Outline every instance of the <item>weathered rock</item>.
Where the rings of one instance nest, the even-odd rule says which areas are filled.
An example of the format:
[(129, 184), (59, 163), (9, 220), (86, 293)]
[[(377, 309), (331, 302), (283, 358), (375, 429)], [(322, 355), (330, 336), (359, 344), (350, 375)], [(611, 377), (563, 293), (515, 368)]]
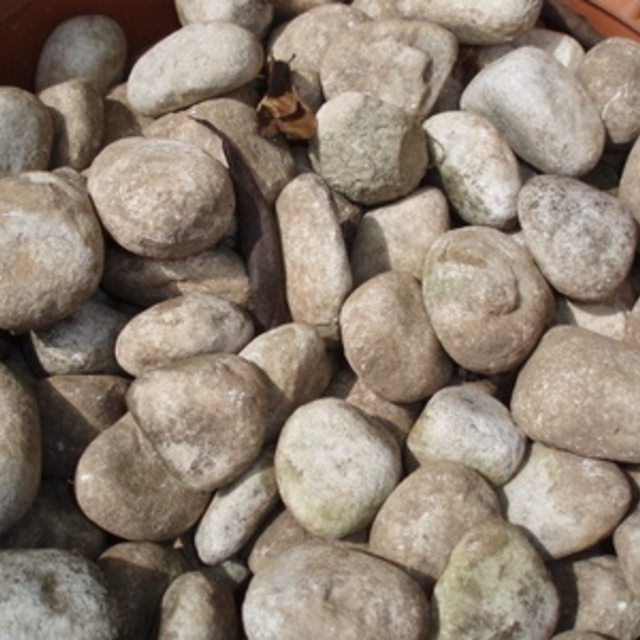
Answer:
[(104, 431), (90, 443), (81, 456), (76, 470), (74, 486), (78, 504), (88, 518), (104, 529), (121, 538), (137, 541), (158, 541), (171, 540), (189, 529), (198, 519), (206, 507), (209, 497), (207, 492), (190, 490), (171, 475), (128, 413), (123, 418)]
[(102, 143), (104, 147), (117, 140), (122, 138), (142, 135), (144, 127), (152, 123), (154, 119), (134, 113), (127, 99), (127, 88), (126, 83), (121, 83), (112, 88), (104, 98), (104, 130)]
[(407, 442), (408, 451), (417, 462), (429, 466), (433, 461), (444, 460), (459, 463), (475, 469), (496, 485), (502, 485), (510, 479), (520, 464), (525, 451), (525, 438), (513, 421), (506, 407), (500, 402), (477, 388), (467, 384), (459, 387), (448, 387), (439, 391), (431, 398), (410, 432)]
[(397, 443), (384, 427), (371, 420), (358, 410), (344, 401), (332, 398), (325, 398), (307, 404), (296, 410), (286, 423), (278, 441), (275, 460), (276, 477), (281, 498), (296, 519), (313, 534), (329, 538), (339, 538), (364, 528), (370, 524), (376, 512), (399, 481), (401, 472), (400, 453)]
[(249, 30), (259, 37), (267, 30), (273, 16), (273, 5), (267, 0), (224, 0), (220, 2), (212, 3), (205, 0), (175, 0), (176, 11), (181, 24), (185, 25), (196, 22), (208, 22), (214, 20), (229, 22), (236, 24)]
[(0, 177), (16, 174), (26, 171), (45, 170), (49, 162), (53, 141), (53, 123), (50, 115), (43, 103), (30, 93), (17, 87), (4, 86), (0, 88)]
[(252, 340), (239, 354), (243, 358), (255, 364), (263, 370), (272, 383), (269, 387), (269, 401), (267, 439), (272, 441), (276, 439), (285, 421), (296, 408), (319, 397), (329, 382), (331, 371), (331, 365), (322, 340), (319, 334), (313, 327), (299, 323), (289, 323), (263, 333)]
[(447, 232), (435, 241), (426, 258), (423, 282), (424, 301), (434, 330), (443, 347), (456, 362), (467, 369), (480, 373), (493, 374), (510, 370), (522, 362), (532, 350), (550, 319), (553, 311), (553, 299), (550, 289), (532, 261), (528, 252), (507, 236), (496, 230), (483, 227), (467, 227)]
[(518, 376), (511, 402), (511, 409), (516, 423), (533, 440), (587, 457), (602, 458), (624, 462), (640, 462), (640, 422), (635, 390), (640, 382), (640, 349), (577, 327), (555, 327), (546, 333), (536, 350)]
[(40, 482), (41, 466), (41, 447), (40, 424), (36, 401), (28, 390), (4, 364), (0, 365), (0, 534), (12, 526), (26, 513), (36, 496)]
[(247, 471), (230, 485), (218, 490), (199, 523), (195, 536), (195, 545), (200, 559), (206, 564), (215, 565), (226, 560), (239, 551), (256, 531), (262, 521), (278, 502), (278, 492), (273, 463), (273, 450), (267, 450)]
[(636, 225), (629, 210), (616, 198), (574, 179), (557, 176), (538, 176), (528, 181), (520, 192), (518, 199), (519, 218), (528, 249), (548, 281), (560, 292), (572, 298), (583, 301), (599, 301), (611, 297), (626, 277), (634, 260), (637, 235)]
[(325, 103), (317, 114), (318, 126), (316, 137), (312, 140), (310, 157), (314, 168), (327, 182), (329, 186), (355, 202), (371, 205), (395, 199), (408, 194), (417, 187), (426, 169), (428, 160), (424, 134), (417, 124), (402, 110), (373, 96), (356, 92), (345, 92)]
[(116, 341), (115, 352), (119, 364), (131, 375), (138, 376), (149, 370), (168, 365), (175, 361), (197, 355), (209, 353), (235, 353), (248, 343), (254, 332), (253, 322), (246, 312), (229, 301), (203, 293), (193, 293), (179, 296), (158, 304), (136, 316), (123, 328)]
[(188, 487), (199, 490), (211, 490), (227, 484), (244, 471), (258, 455), (266, 435), (268, 396), (268, 381), (264, 373), (255, 365), (235, 355), (202, 355), (175, 363), (168, 367), (147, 372), (132, 383), (127, 398), (130, 411), (138, 424), (171, 472)]
[(624, 516), (630, 504), (631, 494), (627, 480), (617, 466), (611, 463), (581, 457), (534, 443), (528, 456), (515, 477), (502, 488), (507, 505), (506, 514), (509, 521), (529, 533), (533, 544), (544, 558), (560, 558), (587, 549), (610, 534)]
[(376, 276), (362, 285), (347, 298), (340, 313), (340, 324), (346, 359), (364, 383), (380, 396), (393, 402), (408, 403), (415, 402), (431, 395), (447, 383), (452, 371), (451, 362), (438, 342), (423, 304), (419, 281), (409, 274), (394, 272), (388, 272)]
[(231, 591), (222, 584), (199, 572), (194, 571), (182, 574), (171, 583), (165, 592), (161, 604), (158, 640), (236, 640), (239, 636), (239, 624), (235, 611), (235, 603)]
[(100, 572), (92, 562), (78, 555), (66, 551), (50, 549), (0, 551), (0, 627), (7, 638), (90, 638), (96, 640), (116, 640), (119, 636), (113, 604)]
[(516, 639), (544, 640), (550, 637), (555, 628), (559, 605), (558, 595), (541, 560), (522, 534), (513, 526), (498, 520), (490, 520), (471, 529), (460, 541), (453, 551), (447, 568), (435, 587), (433, 606), (437, 608), (438, 618), (433, 638), (439, 640), (457, 640), (466, 639), (487, 640), (500, 637)]
[(617, 527), (613, 537), (613, 543), (625, 581), (636, 598), (640, 598), (640, 511), (637, 506), (633, 512)]
[(210, 247), (223, 237), (231, 221), (235, 204), (233, 186), (227, 170), (221, 164), (195, 145), (172, 140), (128, 138), (113, 143), (101, 152), (92, 165), (88, 186), (100, 219), (114, 239), (127, 250), (147, 257), (176, 259), (190, 256)]
[(498, 228), (508, 228), (515, 223), (517, 215), (517, 199), (522, 183), (517, 159), (500, 133), (489, 120), (477, 114), (459, 111), (438, 114), (428, 119), (423, 125), (429, 144), (429, 154), (438, 170), (448, 197), (462, 219), (470, 224), (485, 225)]
[(393, 638), (397, 640), (417, 640), (426, 636), (428, 625), (428, 605), (424, 594), (415, 582), (399, 569), (388, 563), (359, 552), (316, 543), (297, 547), (271, 561), (251, 582), (243, 605), (242, 616), (248, 640), (295, 640), (306, 637), (325, 640), (338, 637), (342, 640), (356, 640), (363, 637)]
[(605, 138), (605, 131), (598, 112), (585, 90), (573, 74), (548, 54), (534, 47), (527, 46), (514, 50), (480, 72), (465, 89), (461, 99), (461, 108), (479, 113), (491, 121), (504, 136), (515, 153), (538, 170), (545, 173), (578, 176), (586, 173), (596, 165), (602, 154)]
[(476, 472), (464, 466), (448, 462), (433, 462), (425, 465), (411, 474), (393, 491), (376, 516), (370, 532), (370, 551), (403, 567), (423, 585), (430, 586), (439, 578), (445, 569), (451, 553), (458, 542), (469, 529), (490, 517), (499, 517), (500, 509), (498, 499), (488, 484)]
[(4, 273), (0, 285), (0, 328), (18, 333), (47, 326), (71, 314), (85, 302), (97, 287), (102, 272), (104, 257), (102, 232), (88, 197), (66, 181), (44, 172), (34, 172), (0, 180), (0, 272)]
[(83, 78), (93, 82), (103, 94), (121, 78), (124, 71), (127, 55), (127, 44), (124, 32), (116, 21), (104, 15), (81, 15), (69, 19), (59, 24), (48, 37), (40, 54), (35, 79), (35, 84), (38, 91), (50, 86), (76, 78)]

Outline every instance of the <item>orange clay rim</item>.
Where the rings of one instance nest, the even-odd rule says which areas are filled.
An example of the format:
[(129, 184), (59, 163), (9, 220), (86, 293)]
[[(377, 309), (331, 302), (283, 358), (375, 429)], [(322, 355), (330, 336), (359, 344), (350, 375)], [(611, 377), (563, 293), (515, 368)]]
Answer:
[(640, 0), (563, 0), (563, 3), (576, 13), (586, 18), (596, 30), (606, 36), (625, 36), (640, 41)]

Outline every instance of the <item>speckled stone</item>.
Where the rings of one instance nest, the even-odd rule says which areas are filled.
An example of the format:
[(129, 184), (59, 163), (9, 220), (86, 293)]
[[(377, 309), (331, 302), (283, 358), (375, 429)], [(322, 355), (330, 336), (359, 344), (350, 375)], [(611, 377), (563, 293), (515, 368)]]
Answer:
[(212, 3), (207, 0), (175, 0), (176, 11), (182, 25), (198, 22), (208, 22), (214, 20), (229, 22), (236, 24), (252, 32), (258, 37), (262, 36), (269, 26), (273, 15), (273, 4), (267, 0), (224, 0)]

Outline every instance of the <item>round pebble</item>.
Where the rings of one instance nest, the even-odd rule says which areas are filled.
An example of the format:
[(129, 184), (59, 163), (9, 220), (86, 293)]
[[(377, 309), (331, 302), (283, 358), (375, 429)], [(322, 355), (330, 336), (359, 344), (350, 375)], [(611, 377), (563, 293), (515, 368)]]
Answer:
[(391, 494), (378, 513), (372, 525), (370, 536), (370, 548), (372, 552), (389, 560), (404, 568), (423, 585), (430, 586), (438, 579), (445, 569), (451, 552), (462, 536), (472, 527), (488, 518), (500, 516), (500, 506), (496, 496), (488, 484), (474, 471), (464, 466), (449, 462), (433, 462), (425, 465), (408, 476)]
[(233, 186), (227, 170), (220, 163), (196, 146), (178, 141), (157, 139), (127, 138), (113, 143), (101, 152), (92, 165), (88, 188), (102, 223), (117, 242), (127, 250), (145, 257), (179, 259), (198, 253), (210, 247), (223, 237), (232, 219), (235, 203)]
[(339, 538), (369, 526), (378, 509), (400, 480), (401, 465), (399, 448), (392, 436), (384, 428), (344, 401), (333, 398), (323, 398), (298, 408), (286, 422), (278, 441), (275, 460), (276, 477), (281, 498), (296, 519), (313, 534), (329, 538)]
[(393, 565), (359, 552), (316, 543), (297, 547), (273, 560), (251, 581), (242, 609), (242, 619), (249, 640), (295, 640), (310, 636), (317, 640), (328, 640), (338, 637), (342, 640), (355, 640), (365, 637), (393, 638), (397, 640), (417, 640), (426, 636), (428, 628), (428, 605), (425, 595), (414, 581)]
[(4, 274), (0, 286), (0, 328), (18, 333), (51, 325), (77, 310), (89, 297), (96, 288), (102, 273), (104, 254), (103, 240), (100, 226), (87, 196), (64, 180), (43, 172), (34, 172), (0, 180), (0, 271)]
[(54, 127), (51, 115), (43, 103), (30, 93), (20, 88), (5, 86), (0, 88), (0, 177), (17, 174), (26, 171), (45, 170), (48, 166), (53, 144)]
[(506, 407), (501, 402), (470, 384), (457, 387), (448, 387), (437, 392), (429, 401), (412, 428), (407, 441), (408, 450), (418, 463), (426, 465), (439, 460), (446, 460), (466, 465), (478, 471), (495, 485), (502, 485), (512, 477), (520, 464), (525, 451), (525, 438), (513, 421)]
[(81, 15), (69, 19), (58, 25), (48, 37), (40, 54), (35, 79), (36, 90), (40, 91), (44, 88), (77, 78), (83, 78), (93, 82), (102, 94), (122, 78), (127, 58), (127, 44), (125, 35), (118, 23), (104, 15)]
[(383, 398), (393, 402), (408, 403), (420, 400), (434, 393), (448, 382), (452, 369), (451, 363), (439, 344), (423, 304), (419, 281), (410, 275), (391, 271), (374, 277), (362, 285), (347, 298), (341, 310), (340, 323), (345, 356), (351, 366), (366, 385)]
[(177, 362), (168, 367), (147, 372), (132, 383), (128, 395), (128, 406), (136, 421), (171, 472), (188, 487), (198, 490), (211, 490), (227, 484), (245, 470), (258, 455), (266, 435), (268, 398), (268, 379), (256, 365), (234, 355), (202, 355)]
[(165, 366), (175, 361), (197, 355), (209, 353), (236, 353), (251, 340), (254, 332), (253, 322), (246, 312), (229, 301), (203, 293), (193, 293), (179, 296), (153, 306), (134, 317), (121, 331), (115, 344), (115, 355), (121, 367), (133, 376), (138, 376), (149, 370)]
[(259, 37), (266, 31), (270, 24), (273, 16), (273, 5), (267, 0), (224, 0), (213, 3), (203, 0), (175, 0), (176, 11), (181, 24), (185, 25), (196, 22), (208, 22), (214, 20), (234, 23), (252, 32)]
[(464, 368), (480, 373), (495, 374), (513, 369), (527, 357), (540, 337), (553, 312), (553, 299), (550, 289), (532, 261), (528, 252), (506, 235), (496, 230), (483, 227), (466, 227), (448, 232), (438, 238), (429, 251), (424, 267), (423, 290), (424, 301), (434, 330), (440, 342), (449, 355)]
[(538, 176), (528, 181), (519, 193), (518, 212), (527, 247), (542, 272), (555, 289), (571, 298), (581, 301), (598, 301), (611, 297), (626, 277), (634, 260), (637, 236), (636, 224), (627, 208), (616, 198), (574, 179), (557, 176)]
[(131, 71), (127, 88), (129, 102), (136, 112), (149, 116), (158, 116), (231, 91), (254, 79), (262, 67), (263, 55), (259, 40), (249, 31), (231, 22), (215, 21), (190, 24), (174, 32), (157, 43), (139, 58)]

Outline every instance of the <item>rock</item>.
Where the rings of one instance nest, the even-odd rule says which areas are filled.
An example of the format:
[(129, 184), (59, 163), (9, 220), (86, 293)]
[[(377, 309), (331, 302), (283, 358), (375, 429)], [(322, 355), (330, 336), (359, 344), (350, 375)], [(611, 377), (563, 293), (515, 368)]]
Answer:
[(79, 15), (60, 23), (49, 35), (40, 54), (35, 79), (36, 90), (40, 91), (46, 87), (77, 78), (83, 78), (93, 82), (102, 94), (122, 78), (127, 58), (127, 44), (124, 32), (116, 21), (104, 15)]
[(361, 411), (387, 428), (394, 437), (401, 447), (420, 411), (421, 403), (400, 404), (388, 401), (378, 395), (370, 389), (348, 367), (338, 371), (325, 391), (324, 396), (344, 399)]
[(590, 631), (621, 640), (634, 640), (640, 635), (640, 601), (633, 596), (625, 582), (616, 557), (611, 555), (602, 555), (578, 560), (562, 562), (551, 565), (552, 576), (559, 592), (563, 594), (561, 613), (558, 629), (562, 630), (570, 628), (580, 631)]
[(414, 117), (426, 117), (433, 107), (446, 79), (452, 71), (458, 52), (457, 41), (451, 33), (427, 21), (382, 20), (370, 24), (366, 22), (341, 32), (333, 38), (323, 55), (320, 70), (323, 91), (326, 98), (330, 99), (344, 92), (355, 91), (371, 94), (404, 110)]
[[(214, 100), (206, 101), (196, 105), (189, 110), (189, 115), (208, 121), (227, 135), (240, 151), (262, 194), (270, 205), (274, 203), (281, 190), (296, 174), (295, 164), (291, 152), (286, 144), (282, 141), (267, 139), (259, 134), (255, 112), (255, 108), (229, 98), (221, 98)], [(209, 131), (206, 127), (201, 126), (202, 131)], [(202, 140), (206, 140), (206, 134), (202, 133)]]
[(175, 361), (197, 355), (209, 353), (236, 353), (250, 341), (254, 333), (253, 322), (247, 313), (231, 302), (205, 293), (192, 293), (183, 296), (179, 296), (158, 304), (134, 317), (123, 329), (119, 335), (115, 347), (116, 358), (121, 366), (133, 376), (138, 376), (149, 370), (166, 366)]
[(345, 92), (325, 103), (317, 114), (318, 126), (316, 137), (312, 140), (310, 157), (314, 168), (332, 188), (358, 203), (372, 205), (395, 199), (410, 193), (417, 187), (426, 169), (428, 160), (424, 135), (418, 125), (402, 110), (373, 96), (356, 92)]
[(364, 383), (380, 396), (392, 402), (407, 403), (415, 402), (433, 394), (447, 383), (452, 371), (451, 362), (440, 346), (424, 307), (419, 282), (412, 275), (392, 271), (375, 276), (353, 292), (345, 302), (340, 313), (340, 324), (346, 359)]
[(219, 564), (213, 567), (207, 567), (200, 569), (203, 573), (217, 581), (234, 592), (244, 594), (248, 582), (251, 576), (251, 572), (248, 568), (245, 560), (239, 557), (234, 557)]
[(640, 351), (636, 348), (577, 327), (555, 327), (546, 333), (536, 350), (520, 372), (512, 395), (511, 408), (516, 424), (533, 440), (586, 457), (601, 458), (623, 462), (640, 462), (640, 447), (638, 435), (640, 431), (640, 407), (636, 406), (636, 389), (640, 381)]
[(298, 408), (286, 422), (278, 441), (275, 460), (276, 477), (281, 498), (298, 522), (315, 535), (330, 538), (339, 538), (369, 526), (378, 509), (400, 480), (401, 468), (399, 448), (392, 436), (381, 426), (344, 401), (325, 397)]
[(550, 289), (530, 258), (530, 254), (505, 234), (493, 229), (482, 227), (467, 227), (447, 232), (434, 242), (425, 261), (423, 284), (424, 301), (434, 330), (445, 351), (461, 366), (477, 373), (494, 374), (509, 371), (522, 362), (534, 347), (553, 313), (553, 299)]
[(102, 285), (113, 296), (135, 305), (148, 306), (176, 296), (199, 292), (217, 296), (244, 307), (249, 304), (251, 292), (245, 265), (235, 252), (223, 246), (218, 246), (180, 260), (159, 260), (138, 256), (113, 245), (108, 248)]
[(399, 4), (393, 0), (356, 0), (352, 5), (375, 20), (393, 17), (415, 20), (427, 20), (443, 26), (453, 32), (461, 43), (479, 45), (498, 44), (508, 42), (532, 27), (538, 18), (542, 5), (541, 0), (510, 0), (479, 5), (471, 0), (412, 0)]
[(288, 19), (296, 16), (318, 6), (334, 3), (336, 0), (272, 0), (271, 4), (274, 6), (274, 11), (277, 17)]
[(354, 640), (365, 637), (393, 638), (397, 640), (417, 640), (426, 636), (428, 628), (428, 605), (424, 594), (415, 582), (399, 569), (388, 563), (359, 552), (315, 543), (297, 547), (271, 561), (251, 582), (242, 609), (243, 622), (249, 640), (295, 640), (310, 636), (317, 640), (327, 640), (338, 637), (342, 640)]
[(463, 638), (487, 639), (500, 637), (542, 640), (550, 637), (555, 628), (559, 605), (558, 595), (541, 560), (522, 534), (513, 526), (498, 520), (490, 520), (473, 528), (462, 538), (453, 551), (447, 568), (435, 587), (433, 605), (438, 611), (438, 622), (433, 638), (439, 640), (459, 640)]
[(574, 176), (583, 175), (596, 166), (602, 154), (605, 138), (605, 131), (598, 112), (585, 90), (573, 74), (548, 54), (534, 47), (528, 46), (514, 50), (480, 72), (465, 89), (461, 99), (461, 108), (485, 116), (503, 135), (515, 153), (536, 169), (544, 173)]
[(41, 469), (41, 447), (40, 424), (36, 400), (21, 382), (4, 364), (0, 364), (0, 465), (2, 482), (0, 486), (0, 533), (5, 532), (24, 516), (36, 497), (40, 481)]
[(224, 0), (213, 4), (204, 0), (175, 0), (176, 11), (180, 22), (183, 26), (192, 23), (208, 22), (214, 20), (234, 23), (254, 33), (257, 37), (261, 37), (270, 25), (273, 15), (273, 5), (267, 0)]
[(565, 452), (556, 450), (534, 442), (529, 455), (515, 477), (502, 488), (507, 505), (506, 513), (509, 521), (529, 533), (533, 544), (545, 559), (557, 559), (587, 549), (609, 535), (624, 516), (630, 504), (631, 494), (626, 478), (615, 464), (581, 457)]
[(104, 129), (102, 145), (104, 147), (121, 138), (143, 135), (143, 128), (153, 122), (152, 118), (135, 113), (129, 104), (127, 98), (127, 83), (121, 83), (112, 88), (104, 98)]
[(210, 491), (229, 483), (243, 472), (259, 454), (266, 435), (268, 399), (268, 381), (264, 373), (255, 365), (235, 355), (201, 355), (175, 363), (168, 367), (147, 372), (132, 383), (127, 397), (129, 409), (138, 424), (171, 472), (188, 487), (201, 491)]
[(439, 114), (428, 119), (423, 125), (429, 143), (429, 154), (437, 168), (448, 197), (462, 219), (467, 223), (502, 228), (513, 226), (517, 217), (517, 199), (522, 183), (517, 159), (500, 133), (486, 118), (477, 114), (461, 111), (455, 111)]
[(175, 579), (166, 590), (162, 599), (158, 636), (158, 640), (182, 640), (223, 639), (234, 640), (239, 637), (239, 624), (235, 611), (235, 603), (231, 591), (220, 583), (199, 572), (194, 571), (183, 574)]
[(488, 484), (476, 472), (464, 466), (449, 462), (432, 462), (425, 465), (408, 476), (391, 494), (378, 513), (372, 525), (370, 536), (370, 548), (372, 552), (401, 566), (423, 585), (430, 587), (443, 573), (453, 549), (465, 533), (472, 527), (491, 517), (500, 517), (500, 508), (498, 499)]
[(582, 61), (576, 73), (577, 77), (583, 85), (599, 111), (610, 140), (615, 144), (626, 144), (634, 141), (640, 133), (640, 117), (638, 113), (640, 107), (640, 45), (631, 39), (619, 37), (612, 37), (604, 40), (590, 49)]
[(66, 551), (50, 549), (0, 551), (0, 627), (7, 638), (64, 638), (89, 638), (97, 640), (115, 640), (119, 637), (113, 604), (101, 574), (95, 564), (80, 556)]
[(272, 33), (269, 52), (272, 57), (278, 60), (290, 61), (294, 69), (300, 68), (319, 72), (322, 59), (328, 46), (340, 33), (352, 29), (358, 25), (369, 22), (367, 16), (350, 6), (337, 3), (330, 3), (311, 7)]
[(53, 123), (50, 115), (43, 103), (30, 93), (17, 87), (4, 86), (0, 88), (0, 177), (17, 174), (26, 171), (45, 170), (49, 162), (53, 141)]
[(252, 33), (234, 23), (217, 21), (189, 24), (163, 38), (141, 56), (133, 67), (128, 82), (128, 99), (135, 111), (148, 116), (156, 116), (191, 105), (236, 89), (255, 78), (263, 65), (263, 55), (259, 41)]
[(75, 490), (78, 504), (88, 518), (107, 531), (121, 538), (137, 541), (161, 541), (170, 540), (187, 531), (198, 519), (206, 507), (209, 497), (208, 492), (190, 490), (171, 475), (129, 414), (125, 414), (119, 421), (96, 437), (86, 448), (79, 460), (75, 476)]
[(103, 269), (104, 249), (101, 229), (87, 196), (64, 180), (43, 172), (34, 172), (0, 180), (0, 270), (4, 275), (0, 283), (0, 328), (18, 333), (51, 325), (77, 310), (89, 297), (97, 287)]
[(388, 271), (399, 271), (409, 273), (418, 279), (422, 279), (425, 257), (434, 241), (449, 229), (449, 217), (447, 201), (440, 189), (426, 188), (418, 190), (395, 203), (368, 211), (358, 225), (350, 256), (354, 282), (357, 286), (376, 275)]
[(496, 485), (502, 485), (511, 478), (520, 464), (525, 450), (525, 438), (513, 421), (507, 409), (502, 403), (475, 387), (467, 384), (459, 387), (448, 387), (437, 392), (429, 401), (409, 433), (407, 444), (408, 450), (418, 463), (428, 466), (432, 463), (440, 460), (460, 463), (476, 470)]
[(313, 327), (299, 323), (289, 323), (265, 332), (254, 338), (239, 354), (243, 358), (255, 364), (265, 372), (270, 381), (267, 440), (275, 440), (285, 421), (296, 408), (319, 397), (327, 385), (331, 375), (331, 365), (322, 340), (319, 334)]
[(76, 311), (62, 320), (44, 329), (31, 331), (27, 338), (30, 353), (39, 368), (50, 375), (81, 374), (117, 374), (122, 372), (115, 358), (114, 351), (117, 336), (127, 322), (129, 316), (106, 304), (90, 299)]
[(617, 528), (614, 533), (613, 542), (618, 559), (621, 571), (625, 581), (636, 598), (640, 600), (640, 510), (637, 506)]
[(276, 202), (276, 212), (281, 236), (286, 282), (287, 301), (294, 321), (313, 325), (323, 338), (336, 342), (339, 338), (338, 317), (342, 304), (352, 287), (352, 277), (344, 239), (340, 230), (336, 207), (330, 190), (321, 178), (311, 173), (304, 173), (293, 180), (284, 188)]
[(48, 108), (53, 122), (55, 137), (51, 161), (54, 167), (69, 166), (79, 171), (87, 168), (102, 146), (104, 119), (103, 97), (89, 80), (74, 79), (47, 88), (39, 94), (39, 98)]
[(200, 148), (180, 141), (137, 138), (127, 138), (113, 143), (101, 152), (92, 165), (88, 186), (99, 216), (108, 231), (119, 244), (128, 250), (146, 257), (178, 259), (187, 257), (210, 247), (220, 240), (230, 225), (235, 205), (233, 186), (227, 170)]
[(538, 176), (528, 181), (521, 191), (518, 200), (518, 211), (527, 246), (545, 277), (560, 292), (579, 301), (600, 301), (612, 296), (629, 273), (635, 254), (637, 235), (636, 225), (629, 211), (618, 199), (573, 179), (557, 176)]
[(636, 142), (632, 147), (625, 164), (623, 172), (620, 179), (618, 194), (621, 201), (629, 207), (636, 221), (640, 221), (640, 142)]
[(226, 560), (239, 551), (256, 531), (260, 524), (278, 502), (278, 492), (273, 463), (273, 451), (267, 450), (246, 472), (231, 484), (217, 491), (198, 525), (195, 536), (195, 544), (199, 557), (205, 564), (216, 565)]
[(43, 469), (44, 476), (65, 479), (70, 479), (74, 474), (77, 462), (82, 453), (93, 439), (123, 416), (126, 411), (125, 396), (130, 381), (118, 376), (104, 375), (54, 375), (37, 381), (35, 389), (42, 425)]
[(62, 549), (75, 552), (92, 560), (96, 559), (107, 546), (107, 535), (87, 519), (78, 508), (72, 496), (72, 491), (66, 482), (57, 480), (45, 480), (42, 484), (33, 504), (24, 517), (0, 538), (0, 548), (23, 548)]
[(552, 640), (604, 640), (604, 636), (595, 633), (578, 631), (569, 631), (553, 636)]
[(109, 589), (117, 604), (121, 631), (119, 640), (138, 640), (146, 638), (151, 629), (153, 618), (164, 592), (171, 582), (181, 574), (189, 570), (185, 561), (177, 551), (149, 542), (127, 542), (114, 545), (102, 554), (97, 562), (104, 573)]

